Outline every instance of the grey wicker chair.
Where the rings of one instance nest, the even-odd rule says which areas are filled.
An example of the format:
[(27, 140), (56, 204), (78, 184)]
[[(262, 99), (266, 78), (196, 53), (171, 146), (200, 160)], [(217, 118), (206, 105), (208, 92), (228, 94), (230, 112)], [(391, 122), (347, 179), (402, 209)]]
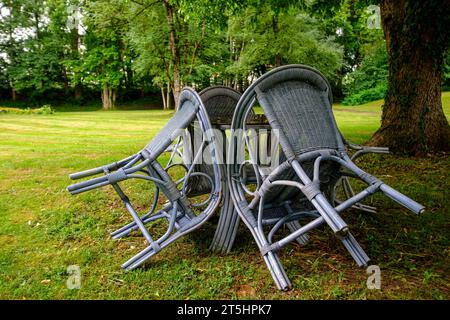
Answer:
[[(424, 212), (423, 206), (390, 187), (380, 180), (358, 168), (348, 156), (344, 142), (335, 122), (330, 103), (332, 95), (326, 80), (317, 70), (301, 65), (290, 65), (277, 68), (262, 76), (245, 91), (238, 104), (232, 123), (232, 139), (228, 153), (228, 167), (227, 176), (232, 197), (239, 215), (251, 232), (278, 288), (282, 290), (288, 289), (291, 284), (277, 255), (277, 251), (325, 222), (341, 241), (359, 266), (367, 265), (369, 258), (352, 235), (348, 226), (341, 216), (343, 212), (368, 196), (379, 191), (417, 214)], [(278, 135), (283, 160), (280, 165), (262, 166), (252, 158), (251, 145), (246, 124), (246, 119), (250, 109), (257, 104), (261, 106), (272, 128)], [(345, 176), (357, 178), (368, 184), (367, 188), (336, 205), (335, 200), (335, 188), (338, 181)], [(289, 228), (290, 233), (283, 237), (279, 232), (283, 226), (290, 222), (297, 222), (301, 219), (306, 221), (303, 226), (298, 224)], [(246, 166), (251, 166), (255, 172), (256, 181), (249, 181), (243, 173)]]
[[(215, 130), (216, 140), (217, 146), (220, 150), (220, 164), (224, 163), (226, 147), (225, 143), (226, 139), (224, 131), (219, 129), (216, 125), (226, 123), (231, 124), (232, 117), (236, 106), (241, 94), (233, 89), (225, 86), (213, 86), (205, 89), (199, 93), (199, 95), (207, 112), (210, 122)], [(199, 177), (194, 177), (188, 189), (188, 193), (198, 195), (208, 193), (210, 189), (210, 185), (208, 181)], [(214, 175), (210, 163), (201, 163), (194, 166), (194, 172), (201, 172), (210, 176)], [(197, 126), (197, 121), (193, 121), (188, 128), (190, 137), (194, 137), (194, 132)], [(194, 154), (197, 150), (198, 146), (193, 143), (193, 139), (190, 139), (189, 144)], [(186, 141), (181, 141), (182, 146)]]
[[(125, 270), (130, 270), (135, 268), (176, 240), (201, 226), (212, 214), (219, 204), (221, 196), (221, 168), (217, 162), (218, 150), (211, 132), (211, 126), (204, 106), (199, 96), (193, 89), (185, 88), (180, 94), (178, 111), (152, 140), (140, 152), (125, 159), (111, 164), (70, 175), (70, 179), (78, 179), (96, 175), (101, 176), (72, 185), (67, 188), (71, 194), (77, 194), (97, 188), (110, 185), (114, 188), (134, 220), (111, 234), (116, 239), (128, 235), (131, 231), (139, 229), (144, 236), (148, 243), (147, 247), (122, 265)], [(129, 199), (120, 186), (120, 182), (129, 179), (141, 179), (154, 183), (155, 189), (152, 205), (148, 213), (141, 216), (136, 212)], [(186, 137), (187, 128), (195, 121), (203, 139), (195, 153), (184, 158), (193, 160), (178, 164), (173, 162), (175, 155), (179, 154), (178, 148), (174, 147), (168, 164), (164, 168), (160, 157), (171, 143), (177, 145), (182, 137)], [(198, 204), (198, 199), (192, 199), (187, 191), (193, 178), (201, 177), (209, 182), (209, 196)], [(162, 219), (168, 222), (167, 231), (158, 239), (153, 239), (146, 224), (157, 221)], [(194, 166), (202, 155), (207, 155), (211, 162), (209, 174), (194, 171)], [(173, 178), (169, 170), (177, 166), (186, 174), (181, 178)], [(168, 201), (158, 209), (158, 202), (162, 192)]]
[[(223, 165), (227, 150), (225, 129), (230, 126), (235, 109), (241, 95), (239, 92), (229, 87), (217, 85), (209, 87), (201, 91), (199, 95), (209, 116), (210, 122), (215, 130), (214, 134), (219, 151), (220, 161)], [(230, 195), (225, 175), (222, 175), (222, 204), (220, 210), (220, 215), (218, 221), (210, 221), (217, 224), (216, 230), (210, 246), (211, 251), (226, 253), (230, 251), (233, 245), (239, 222), (239, 217), (234, 208)], [(196, 153), (198, 145), (193, 144), (193, 139), (195, 128), (199, 124), (194, 120), (188, 127), (188, 134), (179, 137), (177, 143), (170, 146), (165, 151), (170, 152), (172, 155), (169, 161), (169, 165), (180, 159), (182, 163), (188, 163), (192, 162), (192, 155)], [(209, 193), (210, 187), (210, 183), (201, 176), (191, 178), (191, 182), (186, 191), (189, 196), (197, 196)], [(212, 176), (213, 172), (211, 165), (207, 163), (194, 164), (193, 172), (197, 172)], [(222, 165), (223, 173), (226, 168)]]
[[(227, 137), (224, 129), (220, 129), (219, 126), (226, 126), (231, 125), (232, 118), (241, 95), (238, 91), (226, 86), (213, 86), (202, 90), (199, 94), (204, 104), (210, 118), (211, 122), (218, 130), (216, 131), (220, 136), (222, 144), (219, 144), (222, 151), (223, 159), (226, 159)], [(234, 208), (225, 175), (223, 177), (223, 198), (216, 230), (210, 246), (211, 251), (226, 253), (230, 251), (233, 245), (239, 224), (239, 216)], [(199, 171), (206, 172), (204, 165)], [(223, 172), (227, 171), (224, 165)]]

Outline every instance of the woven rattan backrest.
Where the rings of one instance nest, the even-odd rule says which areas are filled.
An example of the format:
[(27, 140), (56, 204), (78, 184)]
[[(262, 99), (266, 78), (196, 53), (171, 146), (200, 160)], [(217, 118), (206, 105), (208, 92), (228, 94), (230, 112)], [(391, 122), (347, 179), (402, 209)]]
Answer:
[(290, 68), (284, 68), (267, 75), (255, 88), (258, 100), (264, 111), (273, 129), (280, 129), (280, 143), (284, 152), (288, 158), (310, 151), (321, 149), (344, 149), (343, 144), (331, 108), (330, 89), (327, 82), (320, 73), (311, 69), (294, 66)]

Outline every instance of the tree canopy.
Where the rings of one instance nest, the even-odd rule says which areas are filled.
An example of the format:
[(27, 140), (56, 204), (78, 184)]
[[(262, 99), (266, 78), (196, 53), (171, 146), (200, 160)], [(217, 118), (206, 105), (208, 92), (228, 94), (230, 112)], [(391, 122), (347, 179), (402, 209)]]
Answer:
[(0, 81), (2, 95), (16, 100), (17, 93), (23, 97), (39, 99), (53, 93), (79, 99), (93, 92), (99, 92), (105, 108), (113, 108), (117, 98), (133, 94), (160, 91), (164, 99), (164, 107), (172, 107), (182, 86), (189, 85), (200, 89), (213, 84), (227, 84), (243, 91), (251, 80), (275, 66), (288, 63), (302, 63), (311, 65), (322, 71), (336, 85), (341, 82), (344, 57), (347, 51), (345, 43), (330, 25), (330, 21), (343, 14), (337, 9), (327, 21), (311, 14), (305, 2), (293, 1), (251, 0), (247, 1), (163, 0), (16, 0), (1, 2), (0, 39), (1, 50), (0, 67), (3, 71)]
[[(0, 2), (0, 99), (21, 100), (40, 105), (44, 100), (57, 99), (82, 104), (88, 100), (101, 99), (104, 109), (114, 109), (117, 100), (132, 99), (152, 94), (161, 94), (163, 108), (174, 108), (182, 86), (191, 86), (199, 90), (214, 84), (223, 84), (242, 91), (256, 78), (270, 69), (284, 64), (297, 63), (310, 65), (321, 71), (331, 82), (335, 97), (347, 104), (359, 104), (387, 96), (381, 128), (372, 143), (387, 145), (411, 153), (424, 152), (441, 149), (437, 141), (450, 135), (438, 96), (442, 86), (449, 88), (450, 79), (448, 46), (450, 42), (448, 23), (450, 8), (450, 1), (341, 0), (337, 1), (309, 0), (232, 0), (220, 1), (198, 0), (5, 0)], [(428, 128), (426, 123), (440, 123), (439, 128), (432, 125), (435, 135), (431, 140), (419, 132), (405, 130), (401, 143), (392, 143), (395, 137), (412, 121), (416, 124), (413, 128)], [(433, 78), (433, 98), (421, 100), (419, 92), (426, 94), (427, 88), (419, 84), (430, 85)], [(412, 113), (417, 114), (414, 120), (408, 118)]]

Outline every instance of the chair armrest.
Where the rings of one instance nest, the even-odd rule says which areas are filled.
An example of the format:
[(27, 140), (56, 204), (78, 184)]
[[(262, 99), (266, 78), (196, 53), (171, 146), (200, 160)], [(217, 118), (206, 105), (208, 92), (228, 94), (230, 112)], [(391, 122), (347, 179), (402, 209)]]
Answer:
[(345, 144), (351, 149), (359, 151), (360, 150), (367, 150), (366, 154), (367, 153), (389, 153), (389, 148), (387, 147), (379, 147), (365, 146), (352, 143), (346, 140), (345, 139)]
[(343, 138), (344, 142), (344, 143), (349, 149), (356, 150), (356, 152), (351, 156), (351, 160), (354, 160), (361, 156), (365, 154), (372, 153), (384, 154), (388, 154), (390, 153), (389, 148), (385, 147), (379, 147), (365, 146), (352, 143)]

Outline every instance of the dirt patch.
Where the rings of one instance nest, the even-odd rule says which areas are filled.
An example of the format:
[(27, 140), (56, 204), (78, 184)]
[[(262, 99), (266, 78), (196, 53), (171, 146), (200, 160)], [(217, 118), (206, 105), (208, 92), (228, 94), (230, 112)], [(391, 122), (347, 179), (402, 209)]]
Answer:
[(256, 290), (249, 284), (244, 284), (239, 286), (237, 292), (237, 296), (241, 298), (248, 297), (252, 297), (256, 295)]

